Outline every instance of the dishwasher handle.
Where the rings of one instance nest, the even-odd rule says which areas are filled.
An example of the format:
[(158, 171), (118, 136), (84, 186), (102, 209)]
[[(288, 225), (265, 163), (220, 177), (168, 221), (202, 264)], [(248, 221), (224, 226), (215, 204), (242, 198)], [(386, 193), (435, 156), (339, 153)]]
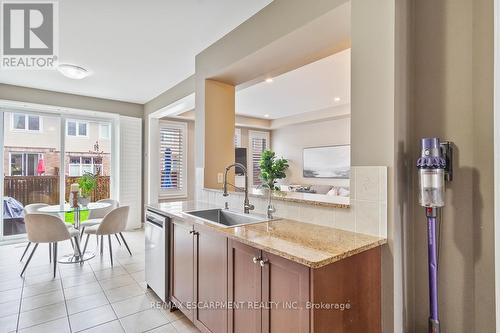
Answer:
[(165, 221), (166, 220), (157, 218), (156, 217), (149, 214), (147, 214), (146, 217), (146, 222), (152, 224), (161, 228), (163, 228)]

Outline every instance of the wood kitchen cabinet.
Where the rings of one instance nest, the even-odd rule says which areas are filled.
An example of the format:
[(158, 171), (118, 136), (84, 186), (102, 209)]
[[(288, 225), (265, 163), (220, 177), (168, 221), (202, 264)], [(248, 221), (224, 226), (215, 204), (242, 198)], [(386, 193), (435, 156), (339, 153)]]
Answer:
[(228, 301), (235, 305), (232, 310), (229, 310), (228, 327), (228, 331), (232, 333), (236, 332), (241, 333), (253, 333), (261, 331), (262, 323), (262, 309), (250, 307), (248, 302), (255, 303), (261, 301), (262, 293), (262, 280), (261, 267), (259, 263), (261, 255), (261, 251), (247, 245), (235, 241), (229, 240), (228, 263)]
[(174, 220), (171, 228), (171, 301), (204, 333), (227, 333), (227, 266), (227, 238), (215, 232), (201, 226), (187, 226)]
[(270, 306), (262, 312), (262, 333), (279, 332), (309, 332), (309, 310), (306, 303), (310, 300), (309, 293), (309, 288), (310, 284), (309, 275), (310, 271), (308, 267), (266, 252), (262, 252), (262, 301)]
[(182, 223), (177, 224), (174, 219), (171, 230), (171, 299), (176, 305), (196, 303), (197, 307), (180, 307), (181, 311), (204, 333), (369, 333), (381, 333), (381, 278), (380, 247), (373, 248), (321, 267), (312, 268), (228, 238), (222, 234), (205, 226), (188, 226)]
[(194, 240), (193, 236), (194, 230), (192, 226), (188, 226), (178, 223), (174, 220), (172, 220), (170, 233), (171, 237), (170, 258), (171, 271), (170, 284), (171, 300), (189, 319), (193, 320), (193, 312), (190, 305), (193, 301), (194, 279), (194, 251), (193, 253)]
[(195, 285), (194, 292), (194, 299), (198, 306), (194, 311), (194, 323), (202, 332), (209, 333), (227, 333), (227, 271), (228, 267), (227, 262), (227, 238), (219, 233), (209, 230), (200, 226), (195, 226), (194, 239), (194, 257), (195, 261), (194, 280)]
[(381, 333), (381, 289), (380, 247), (374, 248), (319, 268), (311, 268), (273, 254), (230, 240), (228, 256), (228, 302), (237, 304), (241, 302), (262, 302), (263, 308), (254, 308), (234, 309), (229, 311), (228, 326), (228, 333), (344, 333)]
[(229, 244), (229, 260), (228, 301), (236, 306), (229, 312), (228, 331), (234, 333), (279, 332), (309, 332), (309, 310), (305, 307), (309, 297), (309, 268), (291, 261), (231, 240)]

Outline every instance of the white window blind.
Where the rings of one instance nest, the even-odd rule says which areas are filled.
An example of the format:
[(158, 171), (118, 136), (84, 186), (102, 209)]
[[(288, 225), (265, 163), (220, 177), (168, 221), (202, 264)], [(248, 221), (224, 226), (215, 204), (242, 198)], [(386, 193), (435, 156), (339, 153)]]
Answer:
[(117, 171), (119, 175), (117, 187), (119, 193), (118, 198), (121, 206), (129, 206), (130, 208), (127, 229), (140, 228), (142, 219), (141, 197), (142, 191), (142, 135), (142, 119), (124, 116), (120, 116), (119, 127), (119, 163), (119, 167)]
[(187, 136), (187, 124), (182, 122), (160, 121), (159, 127), (160, 141), (160, 196), (186, 196), (187, 194)]
[(262, 152), (270, 147), (270, 137), (269, 132), (249, 131), (250, 160), (251, 165), (250, 176), (251, 180), (251, 184), (256, 185), (261, 185), (260, 174), (260, 170), (259, 163), (261, 158)]

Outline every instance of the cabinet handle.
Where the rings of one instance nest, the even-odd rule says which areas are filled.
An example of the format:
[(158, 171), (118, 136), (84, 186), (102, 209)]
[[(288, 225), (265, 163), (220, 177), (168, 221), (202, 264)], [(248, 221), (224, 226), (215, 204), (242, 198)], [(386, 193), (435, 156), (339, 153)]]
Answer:
[(263, 267), (269, 262), (267, 259), (261, 259), (260, 262), (260, 266)]
[(256, 264), (262, 259), (259, 257), (253, 257), (253, 263)]

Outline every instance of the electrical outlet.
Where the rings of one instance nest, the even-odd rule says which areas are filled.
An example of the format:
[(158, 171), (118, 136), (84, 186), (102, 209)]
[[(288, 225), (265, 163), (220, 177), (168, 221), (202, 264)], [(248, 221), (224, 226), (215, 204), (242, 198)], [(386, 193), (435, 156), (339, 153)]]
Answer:
[(220, 184), (224, 183), (223, 182), (223, 173), (218, 173), (217, 176), (217, 182)]

